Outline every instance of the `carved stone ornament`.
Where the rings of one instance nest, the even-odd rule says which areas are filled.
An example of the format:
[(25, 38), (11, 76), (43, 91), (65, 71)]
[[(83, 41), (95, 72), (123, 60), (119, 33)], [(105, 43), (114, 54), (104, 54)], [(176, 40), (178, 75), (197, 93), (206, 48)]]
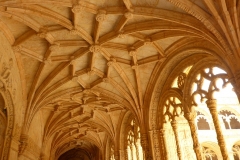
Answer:
[[(8, 115), (7, 113), (8, 123), (8, 127), (7, 125), (5, 140), (4, 149), (2, 153), (2, 160), (8, 160), (8, 157), (10, 149), (11, 142), (12, 138), (11, 138), (13, 130), (14, 124), (14, 116), (13, 103), (10, 92), (8, 91), (10, 90), (1, 90), (0, 88), (0, 93), (4, 96), (6, 101), (5, 102), (5, 103), (7, 107)], [(0, 82), (1, 84), (1, 80)]]
[(106, 16), (106, 11), (104, 10), (99, 10), (97, 15), (96, 16), (96, 20), (99, 22), (104, 22), (102, 21), (106, 20), (107, 14)]
[(18, 154), (21, 155), (22, 155), (26, 148), (28, 144), (28, 135), (21, 135), (20, 140), (19, 149)]

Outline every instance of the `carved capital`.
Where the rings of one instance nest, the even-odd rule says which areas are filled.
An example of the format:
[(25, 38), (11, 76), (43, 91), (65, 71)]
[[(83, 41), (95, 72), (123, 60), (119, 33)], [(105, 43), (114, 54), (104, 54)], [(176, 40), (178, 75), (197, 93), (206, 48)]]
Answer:
[(211, 112), (214, 111), (212, 112), (217, 112), (216, 108), (217, 106), (216, 102), (217, 103), (216, 99), (210, 99), (206, 101), (207, 106)]

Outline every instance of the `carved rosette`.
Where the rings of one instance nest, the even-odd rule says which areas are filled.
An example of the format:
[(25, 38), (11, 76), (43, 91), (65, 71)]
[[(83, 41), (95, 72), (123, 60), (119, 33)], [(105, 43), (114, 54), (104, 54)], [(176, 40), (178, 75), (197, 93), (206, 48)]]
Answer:
[(137, 55), (137, 51), (133, 49), (129, 51), (129, 56), (136, 56)]
[(76, 14), (81, 14), (84, 10), (86, 6), (85, 7), (84, 3), (81, 3), (81, 0), (79, 3), (72, 6), (72, 12)]
[(98, 21), (100, 23), (104, 21), (104, 19), (105, 21), (107, 17), (106, 12), (105, 10), (99, 10), (97, 15), (96, 16), (96, 21)]
[(177, 79), (177, 84), (179, 88), (179, 89), (183, 90), (185, 84), (186, 74), (184, 73), (180, 73), (180, 74)]
[(97, 53), (101, 51), (101, 46), (97, 45), (92, 45), (91, 47), (90, 45), (89, 51), (93, 53)]

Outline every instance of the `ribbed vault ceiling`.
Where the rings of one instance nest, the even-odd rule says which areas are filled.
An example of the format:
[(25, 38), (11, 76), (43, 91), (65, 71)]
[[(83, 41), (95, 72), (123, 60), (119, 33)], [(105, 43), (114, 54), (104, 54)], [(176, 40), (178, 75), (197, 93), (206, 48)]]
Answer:
[(231, 1), (223, 0), (218, 5), (216, 1), (158, 0), (104, 0), (74, 1), (69, 0), (53, 1), (27, 0), (13, 1), (0, 1), (0, 27), (12, 45), (21, 67), (21, 77), (24, 85), (23, 90), (26, 100), (26, 113), (24, 131), (27, 132), (36, 113), (40, 110), (45, 110), (46, 121), (44, 133), (46, 142), (53, 137), (52, 148), (59, 151), (59, 154), (66, 150), (66, 145), (80, 139), (86, 142), (85, 149), (95, 146), (102, 148), (106, 142), (106, 137), (114, 140), (121, 124), (122, 118), (130, 110), (140, 124), (144, 124), (144, 108), (148, 108), (150, 95), (159, 68), (170, 61), (171, 57), (185, 50), (197, 49), (203, 52), (210, 50), (220, 56), (231, 55), (227, 60), (228, 65), (237, 64), (235, 57), (238, 57), (239, 39), (238, 14), (233, 10), (240, 7), (238, 1)]

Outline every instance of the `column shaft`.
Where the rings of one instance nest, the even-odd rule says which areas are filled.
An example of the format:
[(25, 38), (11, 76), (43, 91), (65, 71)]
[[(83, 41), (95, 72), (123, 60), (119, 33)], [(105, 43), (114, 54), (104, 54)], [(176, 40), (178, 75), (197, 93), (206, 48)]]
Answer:
[(168, 160), (168, 153), (166, 143), (165, 130), (163, 129), (160, 130), (160, 135), (162, 143), (163, 155), (164, 160)]
[(193, 142), (193, 148), (195, 152), (197, 159), (198, 160), (203, 160), (203, 159), (200, 146), (198, 139), (197, 131), (194, 121), (195, 116), (194, 113), (187, 113), (186, 116), (186, 118), (188, 121), (191, 132), (191, 134)]
[(177, 152), (179, 160), (182, 160), (181, 148), (179, 139), (177, 125), (175, 120), (171, 122), (171, 123), (175, 137), (177, 149)]
[(221, 127), (218, 117), (217, 108), (216, 100), (214, 99), (210, 99), (212, 100), (207, 100), (207, 102), (206, 102), (211, 114), (215, 128), (217, 136), (218, 143), (220, 147), (221, 152), (224, 160), (229, 160), (228, 153), (226, 148), (226, 144), (224, 139)]

